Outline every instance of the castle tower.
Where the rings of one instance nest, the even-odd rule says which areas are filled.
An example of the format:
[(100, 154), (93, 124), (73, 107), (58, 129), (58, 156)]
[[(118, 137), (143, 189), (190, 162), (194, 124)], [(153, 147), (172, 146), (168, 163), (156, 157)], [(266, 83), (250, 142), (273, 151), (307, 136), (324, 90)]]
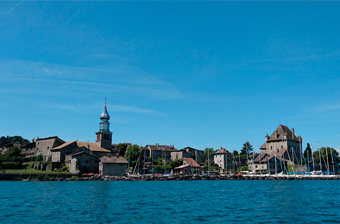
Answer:
[(110, 117), (107, 111), (106, 102), (105, 103), (104, 109), (100, 117), (101, 120), (99, 128), (99, 132), (96, 133), (96, 142), (103, 148), (105, 148), (111, 150), (112, 146), (112, 132), (110, 132), (110, 125), (109, 121)]

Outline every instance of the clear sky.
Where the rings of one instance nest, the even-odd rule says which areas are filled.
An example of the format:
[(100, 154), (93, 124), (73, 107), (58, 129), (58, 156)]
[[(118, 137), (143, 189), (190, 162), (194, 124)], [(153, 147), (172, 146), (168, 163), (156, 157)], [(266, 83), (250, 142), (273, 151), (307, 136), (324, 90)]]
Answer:
[(318, 143), (340, 149), (340, 2), (334, 2), (22, 2), (0, 2), (0, 135), (20, 135), (28, 139), (39, 137), (58, 136), (65, 141), (76, 140), (94, 142), (106, 96), (114, 143), (127, 142), (140, 145), (153, 144), (173, 144), (179, 149), (188, 146), (203, 149), (209, 145), (215, 149), (222, 146), (231, 151), (240, 149), (246, 140), (252, 142), (256, 149), (264, 143), (266, 134), (271, 134), (280, 123), (295, 128), (295, 133), (302, 136), (304, 149), (308, 141), (315, 149)]

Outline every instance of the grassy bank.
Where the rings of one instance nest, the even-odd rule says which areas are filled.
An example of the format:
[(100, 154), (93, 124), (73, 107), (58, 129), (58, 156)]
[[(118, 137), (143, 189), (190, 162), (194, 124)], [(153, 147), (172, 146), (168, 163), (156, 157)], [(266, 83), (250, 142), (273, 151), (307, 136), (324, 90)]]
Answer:
[[(49, 171), (45, 171), (39, 170), (32, 168), (32, 164), (35, 162), (27, 162), (27, 164), (26, 169), (2, 169), (0, 172), (11, 173), (32, 173), (34, 174), (39, 173), (44, 174), (53, 173), (57, 174), (60, 173), (58, 174), (68, 173), (66, 172), (59, 172)], [(26, 163), (23, 164), (26, 165)]]

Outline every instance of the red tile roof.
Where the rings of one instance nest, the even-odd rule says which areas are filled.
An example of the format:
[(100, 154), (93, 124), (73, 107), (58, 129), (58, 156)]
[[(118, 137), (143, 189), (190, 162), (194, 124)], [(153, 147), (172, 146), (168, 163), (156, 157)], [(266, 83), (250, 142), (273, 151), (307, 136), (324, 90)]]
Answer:
[(190, 165), (192, 166), (190, 167), (200, 167), (200, 166), (194, 159), (190, 158), (184, 158), (182, 159), (186, 161), (185, 162), (189, 164)]

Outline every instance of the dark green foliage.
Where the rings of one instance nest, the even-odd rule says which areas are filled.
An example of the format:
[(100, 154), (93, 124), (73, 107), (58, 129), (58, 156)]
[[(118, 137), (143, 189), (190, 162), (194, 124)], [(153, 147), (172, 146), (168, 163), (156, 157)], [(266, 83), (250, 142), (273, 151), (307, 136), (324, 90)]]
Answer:
[(171, 160), (166, 163), (172, 168), (169, 169), (174, 169), (174, 168), (182, 165), (183, 163), (183, 159), (178, 159), (174, 161)]
[(43, 157), (40, 153), (37, 157), (36, 161), (43, 161)]
[(210, 172), (211, 171), (219, 171), (220, 169), (220, 167), (215, 163), (213, 161), (209, 162), (209, 168), (208, 166), (207, 160), (206, 162), (205, 160), (204, 171), (208, 171), (208, 168)]
[(37, 160), (37, 156), (32, 156), (31, 159), (31, 161), (36, 161)]
[(232, 154), (234, 157), (235, 158), (239, 155), (238, 151), (234, 150)]
[(13, 136), (9, 137), (9, 140), (12, 142), (28, 142), (28, 140), (23, 138), (22, 136)]
[[(0, 156), (0, 164), (3, 164), (5, 162), (15, 162), (21, 164), (23, 163), (23, 157), (21, 153), (21, 149), (16, 146), (12, 146), (5, 154)], [(2, 168), (4, 168), (3, 165)]]
[(209, 159), (213, 159), (213, 153), (215, 152), (213, 148), (205, 148), (203, 154), (203, 156), (204, 158), (208, 158), (208, 154), (209, 155)]
[(334, 148), (326, 147), (322, 147), (316, 151), (313, 152), (314, 161), (317, 165), (318, 164), (320, 163), (320, 152), (321, 150), (321, 164), (323, 165), (327, 165), (327, 157), (328, 155), (329, 164), (333, 164), (332, 163), (333, 160), (335, 164), (334, 158), (334, 156), (336, 160), (339, 164), (339, 154)]
[(253, 146), (248, 142), (250, 141), (248, 141), (244, 143), (242, 148), (241, 151), (241, 155), (245, 155), (249, 154), (253, 152)]
[(130, 144), (131, 143), (120, 143), (116, 145), (116, 146), (118, 150), (118, 155), (121, 156), (125, 156), (125, 155), (127, 148)]
[[(124, 158), (128, 160), (129, 162), (129, 153), (130, 155), (130, 162), (129, 167), (135, 167), (135, 166), (137, 162), (141, 152), (139, 146), (135, 144), (134, 145), (130, 145), (127, 149), (125, 153)], [(142, 163), (143, 160), (141, 156), (140, 161), (142, 165)]]
[(248, 166), (242, 166), (241, 169), (241, 171), (248, 171)]
[(308, 161), (310, 161), (312, 156), (311, 151), (312, 153), (311, 148), (309, 143), (307, 143), (307, 146), (304, 152), (304, 158)]
[(1, 168), (4, 169), (20, 169), (25, 168), (25, 165), (21, 165), (23, 164), (20, 162), (4, 162), (1, 164)]

